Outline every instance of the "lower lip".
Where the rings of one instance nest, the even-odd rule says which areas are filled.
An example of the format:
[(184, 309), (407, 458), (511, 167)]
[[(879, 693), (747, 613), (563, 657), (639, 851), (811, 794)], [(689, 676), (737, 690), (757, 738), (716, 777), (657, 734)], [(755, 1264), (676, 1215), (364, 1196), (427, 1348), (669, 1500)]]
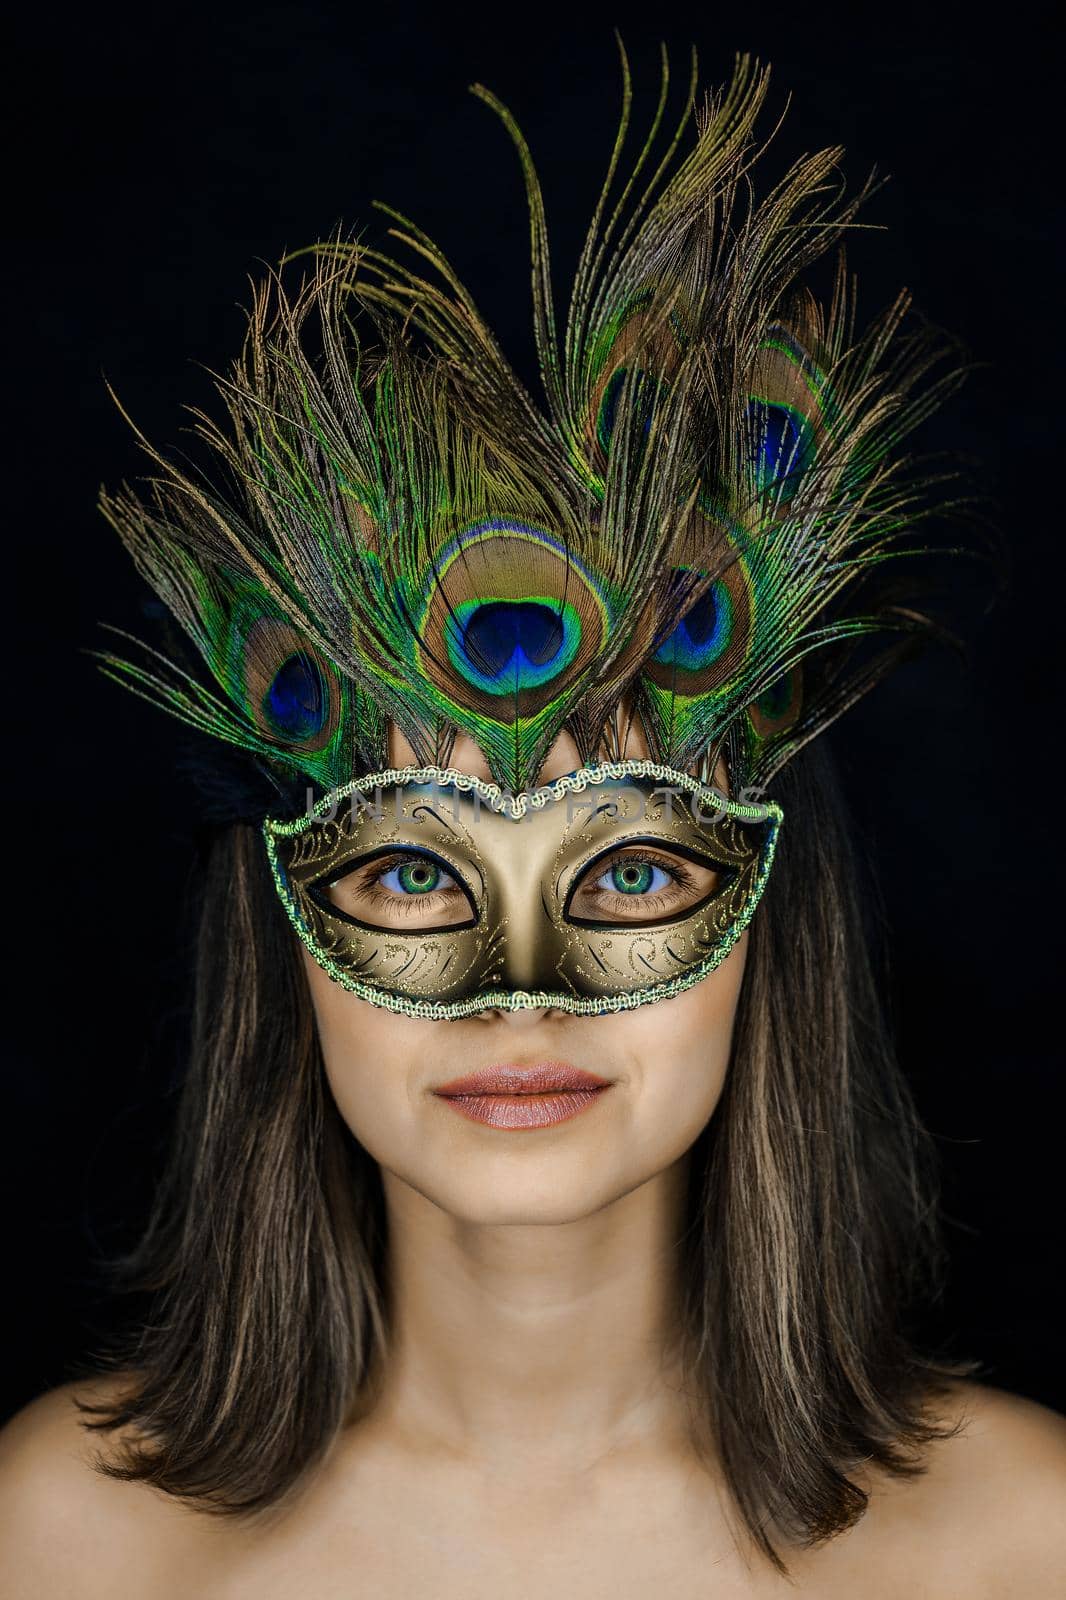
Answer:
[(469, 1094), (439, 1097), (468, 1119), (496, 1128), (517, 1131), (553, 1126), (569, 1120), (589, 1108), (610, 1085), (596, 1088), (562, 1090), (525, 1094)]

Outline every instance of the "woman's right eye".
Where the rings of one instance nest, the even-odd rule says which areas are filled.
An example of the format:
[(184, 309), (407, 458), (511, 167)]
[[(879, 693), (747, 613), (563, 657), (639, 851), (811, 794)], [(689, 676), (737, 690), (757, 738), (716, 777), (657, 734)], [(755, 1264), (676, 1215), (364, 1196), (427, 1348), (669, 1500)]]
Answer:
[(429, 854), (400, 852), (361, 863), (323, 885), (329, 904), (347, 918), (365, 925), (400, 931), (406, 928), (443, 929), (469, 925), (475, 918), (475, 907), (468, 889), (445, 864)]

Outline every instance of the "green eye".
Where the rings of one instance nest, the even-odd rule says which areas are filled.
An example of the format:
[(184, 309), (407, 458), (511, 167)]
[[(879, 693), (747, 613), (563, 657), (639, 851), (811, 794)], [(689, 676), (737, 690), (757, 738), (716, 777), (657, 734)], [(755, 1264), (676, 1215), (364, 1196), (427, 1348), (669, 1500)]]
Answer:
[(662, 841), (635, 841), (593, 860), (577, 878), (567, 898), (563, 916), (577, 926), (609, 926), (635, 928), (683, 916), (710, 897), (719, 882), (713, 863), (685, 857), (668, 849)]
[(612, 865), (600, 880), (600, 885), (619, 893), (635, 895), (647, 894), (650, 890), (664, 887), (670, 883), (669, 874), (647, 861), (621, 860)]
[(454, 881), (429, 859), (415, 858), (401, 862), (383, 875), (380, 881), (385, 890), (396, 894), (414, 896), (431, 893), (443, 887), (453, 887)]
[(311, 895), (325, 910), (362, 926), (414, 933), (473, 926), (479, 915), (472, 895), (457, 874), (453, 874), (446, 863), (429, 854), (412, 848), (371, 855), (331, 882), (323, 881), (311, 887)]

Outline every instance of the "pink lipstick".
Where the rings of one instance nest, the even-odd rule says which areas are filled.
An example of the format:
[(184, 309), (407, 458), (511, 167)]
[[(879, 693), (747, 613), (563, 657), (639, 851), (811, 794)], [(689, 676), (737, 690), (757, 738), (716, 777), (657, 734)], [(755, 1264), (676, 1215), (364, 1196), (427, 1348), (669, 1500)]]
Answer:
[(611, 1084), (606, 1080), (562, 1062), (544, 1062), (529, 1066), (498, 1064), (459, 1078), (435, 1088), (433, 1092), (469, 1119), (500, 1129), (524, 1130), (555, 1125), (571, 1118), (594, 1103)]

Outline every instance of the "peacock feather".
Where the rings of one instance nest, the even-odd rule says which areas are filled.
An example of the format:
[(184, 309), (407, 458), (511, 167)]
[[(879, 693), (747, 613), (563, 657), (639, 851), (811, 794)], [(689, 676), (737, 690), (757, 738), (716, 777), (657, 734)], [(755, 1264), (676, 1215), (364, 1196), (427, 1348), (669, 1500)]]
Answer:
[[(620, 706), (641, 719), (654, 759), (681, 771), (728, 754), (735, 788), (762, 784), (878, 676), (893, 650), (870, 661), (857, 643), (886, 628), (906, 636), (921, 625), (911, 609), (886, 609), (875, 582), (891, 559), (913, 550), (935, 478), (905, 453), (906, 438), (957, 379), (956, 369), (933, 373), (945, 345), (907, 326), (905, 295), (859, 334), (841, 241), (867, 191), (845, 195), (836, 177), (839, 149), (804, 157), (760, 200), (753, 195), (754, 128), (769, 74), (742, 57), (729, 85), (697, 106), (695, 62), (677, 126), (664, 134), (671, 87), (665, 54), (659, 108), (628, 172), (631, 86), (623, 51), (623, 116), (563, 319), (555, 311), (543, 201), (529, 150), (508, 111), (479, 87), (509, 129), (522, 163), (531, 225), (534, 325), (546, 406), (529, 394), (442, 252), (408, 220), (390, 212), (398, 253), (363, 248), (338, 237), (313, 248), (304, 280), (291, 295), (276, 274), (254, 293), (244, 351), (219, 386), (227, 414), (219, 424), (197, 412), (196, 428), (228, 480), (227, 493), (180, 471), (144, 442), (159, 472), (145, 490), (103, 496), (103, 510), (191, 640), (206, 671), (161, 655), (101, 653), (104, 669), (202, 731), (239, 747), (268, 768), (329, 788), (387, 764), (386, 727), (397, 724), (423, 764), (444, 764), (457, 731), (476, 740), (500, 785), (528, 788), (562, 728), (572, 732), (584, 762), (608, 748)], [(830, 250), (838, 266), (824, 306), (800, 280)]]

